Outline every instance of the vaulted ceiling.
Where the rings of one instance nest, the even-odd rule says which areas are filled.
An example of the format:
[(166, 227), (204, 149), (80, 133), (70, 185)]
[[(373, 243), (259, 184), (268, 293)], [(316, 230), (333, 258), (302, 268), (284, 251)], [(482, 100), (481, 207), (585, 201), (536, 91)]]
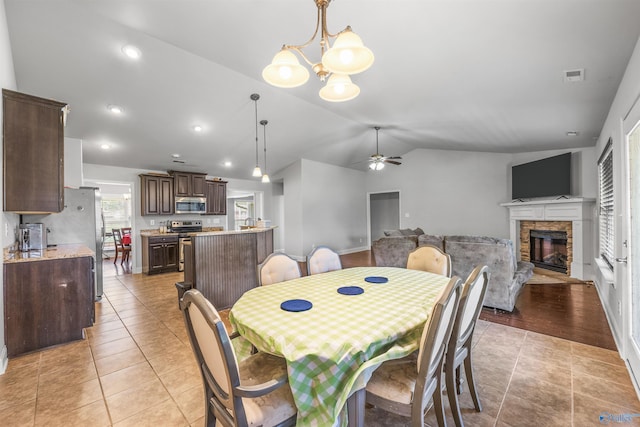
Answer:
[[(380, 126), (380, 152), (387, 155), (403, 155), (416, 148), (514, 153), (593, 146), (640, 33), (640, 1), (634, 0), (396, 0), (333, 0), (328, 9), (328, 28), (334, 34), (350, 24), (376, 56), (372, 68), (352, 78), (362, 91), (355, 100), (333, 104), (318, 98), (321, 82), (313, 75), (305, 85), (294, 89), (275, 88), (262, 81), (261, 72), (283, 44), (303, 44), (315, 29), (316, 9), (314, 0), (4, 0), (17, 82), (20, 91), (69, 103), (71, 109), (65, 136), (82, 139), (84, 162), (156, 170), (200, 170), (216, 176), (250, 179), (255, 160), (255, 117), (251, 93), (259, 93), (258, 120), (267, 119), (268, 170), (272, 173), (301, 158), (365, 170), (368, 156), (375, 152), (375, 126)], [(585, 81), (570, 83), (562, 81), (566, 70), (584, 69)], [(121, 54), (124, 44), (135, 44), (143, 55), (135, 62)], [(315, 43), (304, 51), (314, 60), (319, 60), (320, 47)], [(106, 109), (111, 104), (122, 106), (124, 113), (116, 117)], [(259, 128), (261, 167), (263, 133)], [(193, 132), (194, 125), (202, 126), (202, 132)], [(181, 154), (177, 164), (172, 154)]]

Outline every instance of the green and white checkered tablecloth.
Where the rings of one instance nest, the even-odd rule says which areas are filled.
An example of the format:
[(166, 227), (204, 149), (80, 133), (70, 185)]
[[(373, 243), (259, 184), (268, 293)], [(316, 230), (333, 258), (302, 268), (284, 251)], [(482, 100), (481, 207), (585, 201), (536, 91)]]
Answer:
[[(404, 357), (417, 349), (422, 330), (435, 301), (448, 282), (446, 277), (420, 271), (388, 267), (357, 267), (305, 277), (253, 289), (245, 293), (231, 309), (230, 320), (238, 332), (262, 351), (284, 357), (287, 361), (289, 381), (298, 409), (297, 426), (332, 426), (340, 419), (344, 422), (346, 417), (339, 416), (350, 393), (364, 387), (377, 366), (386, 360)], [(310, 310), (302, 312), (288, 312), (279, 308), (282, 302), (291, 299), (306, 299), (314, 304)], [(360, 286), (365, 292), (359, 295), (341, 295), (336, 290), (344, 286)], [(383, 276), (389, 279), (387, 284), (368, 283), (363, 279), (368, 276)]]

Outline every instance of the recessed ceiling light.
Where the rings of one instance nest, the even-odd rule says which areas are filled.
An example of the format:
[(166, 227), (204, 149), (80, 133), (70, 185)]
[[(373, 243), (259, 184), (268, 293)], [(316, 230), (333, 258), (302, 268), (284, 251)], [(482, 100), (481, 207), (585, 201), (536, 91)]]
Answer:
[(224, 164), (225, 167), (230, 167), (232, 166), (232, 162), (230, 161), (225, 161)]
[(128, 57), (132, 59), (139, 59), (141, 56), (141, 51), (135, 46), (129, 44), (122, 47), (122, 52)]
[(579, 134), (579, 132), (577, 131), (567, 131), (566, 134), (568, 136), (578, 136)]
[(176, 159), (181, 157), (181, 155), (176, 153), (175, 154), (171, 154), (171, 157)]
[(198, 125), (195, 125), (192, 127), (193, 131), (197, 132), (201, 132), (203, 130), (202, 126)]
[(108, 150), (112, 147), (108, 144), (104, 143), (105, 144), (101, 144), (100, 148), (104, 150)]
[(111, 104), (107, 106), (107, 109), (112, 113), (118, 115), (123, 113), (123, 108), (117, 105), (115, 105)]

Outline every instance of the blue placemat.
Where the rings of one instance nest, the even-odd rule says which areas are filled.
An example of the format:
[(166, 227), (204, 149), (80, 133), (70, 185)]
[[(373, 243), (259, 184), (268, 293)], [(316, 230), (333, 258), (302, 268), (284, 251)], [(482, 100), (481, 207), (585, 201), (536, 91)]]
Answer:
[(358, 295), (364, 293), (364, 289), (360, 287), (356, 286), (344, 286), (346, 287), (341, 287), (337, 289), (337, 292), (344, 295)]
[(282, 302), (280, 306), (282, 310), (293, 312), (298, 312), (305, 311), (311, 309), (313, 305), (310, 301), (299, 299), (293, 299)]
[(388, 282), (388, 278), (380, 276), (369, 276), (364, 278), (365, 281), (371, 283), (386, 283)]

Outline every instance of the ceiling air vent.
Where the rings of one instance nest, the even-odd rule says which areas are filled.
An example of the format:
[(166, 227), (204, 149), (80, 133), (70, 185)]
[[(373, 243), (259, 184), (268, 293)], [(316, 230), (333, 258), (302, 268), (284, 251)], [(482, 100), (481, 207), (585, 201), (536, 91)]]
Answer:
[(584, 69), (575, 69), (573, 70), (565, 70), (564, 73), (564, 82), (577, 82), (584, 81)]

